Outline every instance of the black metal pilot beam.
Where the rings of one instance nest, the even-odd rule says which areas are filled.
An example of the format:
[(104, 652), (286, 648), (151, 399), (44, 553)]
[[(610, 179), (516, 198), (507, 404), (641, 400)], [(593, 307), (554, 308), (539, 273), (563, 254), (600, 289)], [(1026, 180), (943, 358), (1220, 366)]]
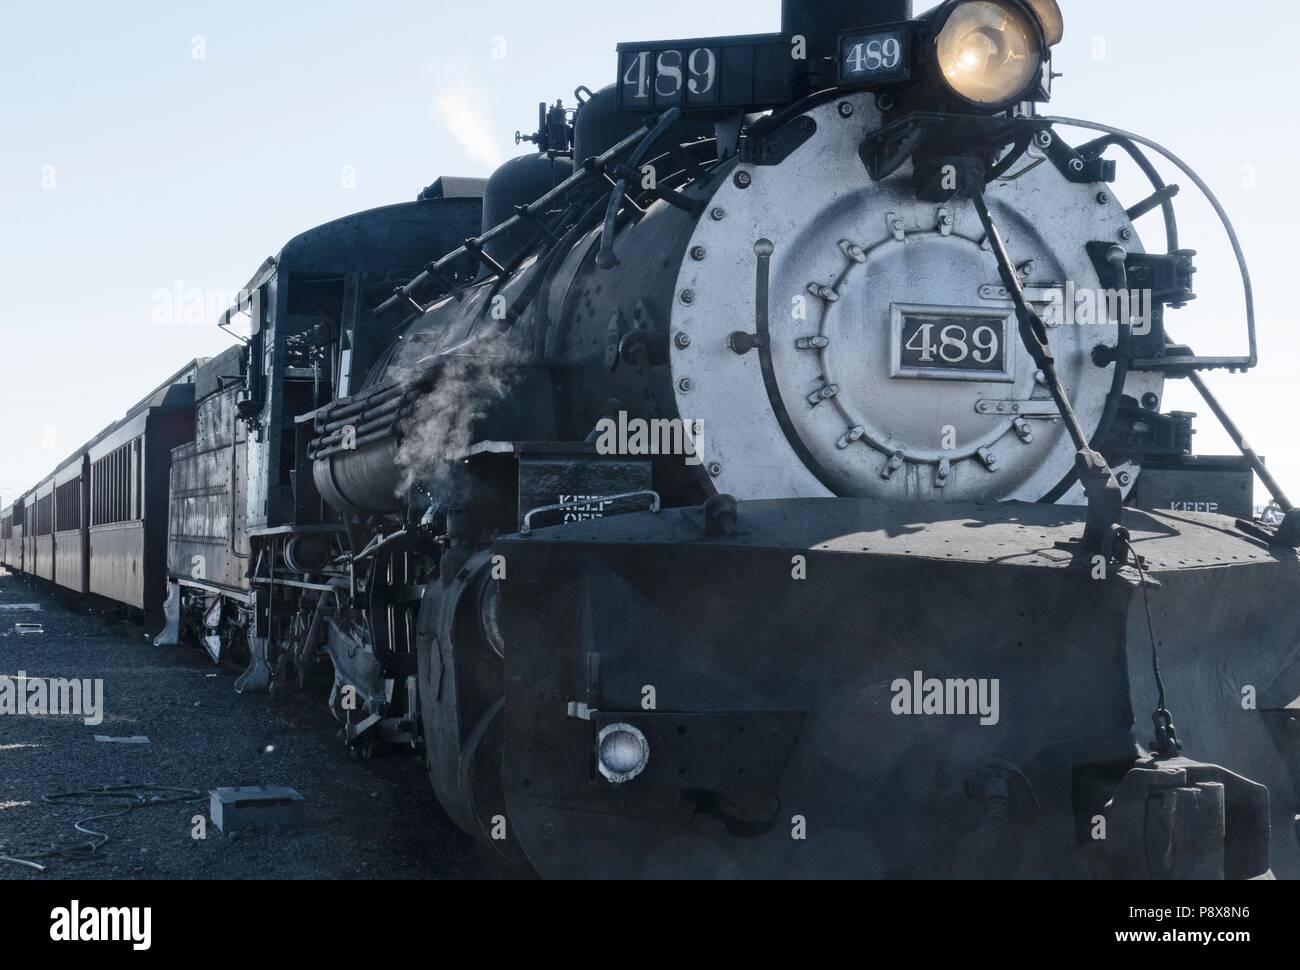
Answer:
[(822, 73), (817, 67), (823, 58), (835, 59), (839, 32), (912, 19), (912, 0), (782, 0), (782, 33), (789, 35), (799, 34), (807, 38), (809, 69)]

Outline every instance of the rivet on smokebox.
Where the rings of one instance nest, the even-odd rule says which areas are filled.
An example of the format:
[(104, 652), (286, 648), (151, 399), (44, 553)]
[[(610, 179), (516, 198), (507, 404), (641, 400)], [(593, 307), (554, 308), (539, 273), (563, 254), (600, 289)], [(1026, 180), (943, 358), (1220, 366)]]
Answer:
[(693, 290), (687, 289), (680, 294), (680, 300), (685, 305), (692, 305), (695, 301), (695, 293)]
[(752, 185), (753, 179), (752, 175), (748, 172), (744, 171), (738, 171), (734, 177), (734, 182), (737, 187), (741, 189), (746, 189)]
[(688, 333), (682, 332), (677, 334), (674, 340), (676, 346), (680, 349), (687, 349), (691, 344), (691, 339)]
[(692, 378), (684, 377), (678, 381), (677, 386), (679, 391), (684, 394), (688, 394), (692, 392), (694, 388), (694, 384)]

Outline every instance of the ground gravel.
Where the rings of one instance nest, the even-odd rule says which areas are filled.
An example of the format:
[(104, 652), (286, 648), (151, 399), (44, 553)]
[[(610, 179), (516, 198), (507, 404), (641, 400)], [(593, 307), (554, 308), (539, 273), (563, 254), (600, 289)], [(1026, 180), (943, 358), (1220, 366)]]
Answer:
[[(146, 783), (204, 791), (202, 802), (146, 807), (93, 826), (112, 839), (88, 861), (44, 860), (45, 873), (0, 861), (0, 879), (486, 879), (515, 876), (452, 824), (437, 806), (419, 756), (355, 759), (341, 743), (318, 688), (279, 700), (235, 694), (233, 672), (215, 666), (201, 649), (152, 647), (144, 628), (117, 612), (92, 608), (41, 583), (0, 570), (0, 606), (35, 602), (41, 612), (0, 612), (0, 675), (48, 678), (103, 678), (105, 722), (95, 728), (74, 717), (0, 716), (0, 854), (17, 854), (77, 835), (72, 823), (88, 811), (41, 802), (50, 793)], [(306, 797), (305, 823), (297, 829), (223, 834), (209, 823), (204, 841), (192, 837), (194, 815), (207, 815), (209, 789), (239, 786), (290, 786)], [(150, 737), (148, 745), (109, 744), (95, 741), (95, 735)], [(12, 632), (16, 622), (43, 623), (44, 634), (20, 636)]]

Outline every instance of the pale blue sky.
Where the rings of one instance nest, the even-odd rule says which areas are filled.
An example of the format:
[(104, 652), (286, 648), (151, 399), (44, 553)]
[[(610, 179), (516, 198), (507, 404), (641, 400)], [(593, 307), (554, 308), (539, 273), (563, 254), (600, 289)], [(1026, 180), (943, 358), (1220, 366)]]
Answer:
[[(537, 101), (566, 98), (581, 84), (596, 88), (612, 80), (618, 41), (776, 30), (780, 0), (657, 0), (653, 4), (514, 0), (315, 0), (311, 3), (48, 0), (39, 4), (6, 4), (0, 49), (0, 498), (8, 502), (187, 359), (214, 353), (228, 344), (209, 317), (194, 325), (160, 326), (153, 321), (155, 293), (177, 285), (208, 291), (236, 290), (266, 257), (299, 231), (351, 211), (409, 199), (439, 174), (487, 175), (493, 162), (515, 155), (514, 130), (534, 126)], [(1225, 21), (1225, 4), (1203, 0), (1063, 0), (1067, 38), (1058, 50), (1055, 113), (1091, 118), (1148, 134), (1185, 156), (1215, 188), (1238, 224), (1257, 282), (1263, 365), (1251, 378), (1215, 378), (1213, 384), (1298, 498), (1300, 465), (1294, 422), (1300, 365), (1300, 333), (1294, 324), (1294, 190), (1300, 158), (1296, 5), (1280, 0), (1239, 4), (1243, 30)], [(1209, 211), (1184, 193), (1184, 245), (1201, 250), (1198, 303), (1170, 317), (1179, 338), (1209, 352), (1241, 347), (1240, 291), (1228, 251)], [(1202, 453), (1226, 450), (1227, 440), (1203, 419), (1198, 444)], [(1151, 247), (1163, 245), (1157, 217), (1141, 226)], [(1116, 188), (1127, 202), (1145, 193), (1131, 178)], [(1168, 404), (1205, 413), (1186, 390)]]

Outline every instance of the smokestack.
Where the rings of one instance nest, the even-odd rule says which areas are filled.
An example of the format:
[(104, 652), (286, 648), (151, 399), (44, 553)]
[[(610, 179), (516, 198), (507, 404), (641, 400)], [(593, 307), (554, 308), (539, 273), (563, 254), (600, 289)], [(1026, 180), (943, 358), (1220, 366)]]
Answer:
[(912, 19), (912, 0), (782, 0), (782, 32), (786, 34), (799, 34), (807, 38), (810, 70), (820, 73), (815, 66), (824, 58), (835, 58), (839, 32)]

